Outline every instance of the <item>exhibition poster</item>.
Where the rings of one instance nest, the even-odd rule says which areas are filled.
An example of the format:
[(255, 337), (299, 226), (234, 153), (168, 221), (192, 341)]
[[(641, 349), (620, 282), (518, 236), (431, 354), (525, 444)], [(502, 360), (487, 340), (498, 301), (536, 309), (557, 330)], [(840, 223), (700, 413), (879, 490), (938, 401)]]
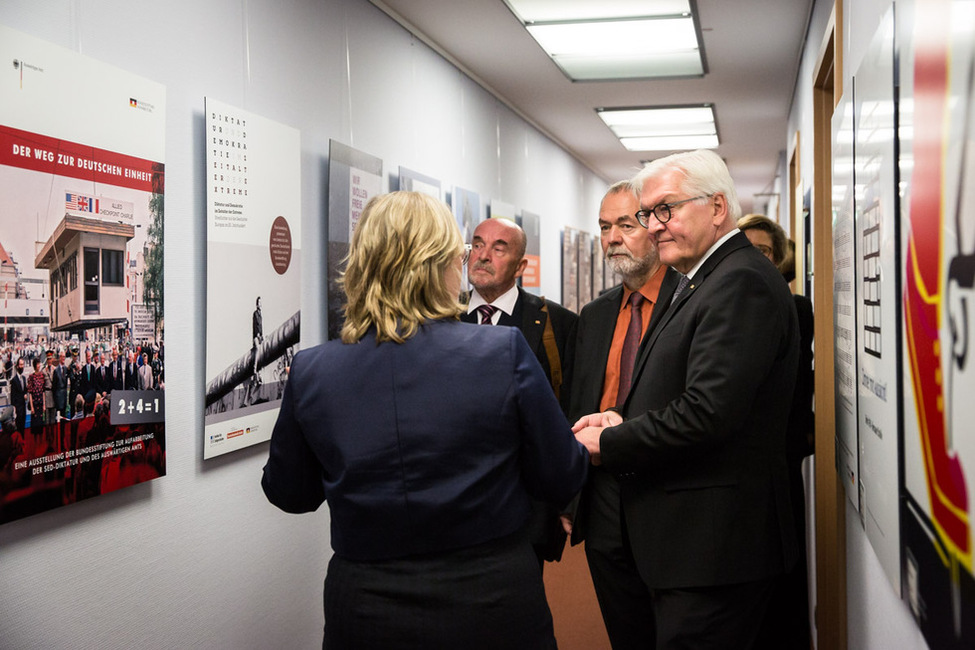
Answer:
[(567, 225), (562, 232), (562, 299), (561, 304), (567, 309), (576, 313), (580, 312), (580, 306), (578, 300), (578, 283), (577, 279), (578, 267), (578, 236), (580, 231)]
[(592, 247), (593, 269), (593, 292), (596, 297), (607, 288), (607, 267), (601, 245), (601, 240), (599, 236), (593, 237)]
[(578, 237), (578, 244), (579, 250), (578, 257), (579, 261), (578, 280), (578, 290), (579, 300), (578, 309), (580, 310), (594, 298), (593, 287), (593, 266), (594, 260), (593, 256), (592, 235), (585, 231), (580, 231)]
[(844, 96), (835, 108), (832, 126), (833, 195), (832, 216), (833, 258), (833, 292), (834, 314), (833, 333), (835, 350), (834, 384), (837, 472), (844, 484), (847, 496), (856, 508), (860, 509), (858, 472), (857, 406), (856, 291), (855, 271), (856, 265), (856, 244), (854, 228), (854, 179), (853, 104), (848, 96)]
[[(451, 208), (461, 234), (462, 240), (466, 243), (471, 243), (474, 230), (480, 221), (480, 198), (477, 193), (455, 186), (452, 193), (451, 202)], [(465, 264), (462, 285), (462, 293), (469, 293), (471, 289), (468, 278), (468, 270)]]
[(0, 86), (0, 191), (5, 206), (0, 214), (0, 485), (0, 523), (5, 523), (166, 475), (163, 258), (165, 163), (165, 87), (68, 50), (0, 26), (0, 57), (6, 65)]
[(526, 248), (525, 257), (527, 264), (520, 280), (522, 286), (527, 292), (537, 295), (541, 295), (540, 244), (541, 240), (540, 233), (540, 216), (523, 210), (518, 221), (525, 233), (526, 241)]
[(356, 150), (335, 140), (329, 140), (328, 214), (328, 252), (327, 265), (328, 339), (339, 338), (343, 321), (344, 294), (337, 281), (343, 269), (356, 223), (369, 199), (383, 192), (383, 164), (381, 159)]
[(453, 213), (460, 229), (462, 239), (466, 243), (471, 243), (474, 230), (481, 220), (480, 197), (476, 192), (454, 186), (451, 199)]
[(207, 272), (205, 400), (203, 458), (207, 459), (269, 440), (278, 413), (292, 357), (299, 347), (301, 282), (301, 213), (300, 134), (297, 130), (208, 97), (205, 101), (207, 214)]
[(855, 76), (855, 175), (857, 186), (855, 205), (857, 249), (858, 359), (859, 363), (858, 404), (859, 475), (865, 532), (896, 593), (900, 594), (899, 469), (898, 443), (900, 390), (898, 371), (900, 348), (898, 332), (899, 318), (899, 280), (897, 257), (899, 246), (899, 217), (897, 210), (894, 85), (894, 28), (893, 11), (889, 10), (880, 25)]
[(438, 180), (410, 169), (400, 166), (399, 171), (399, 189), (402, 191), (414, 191), (428, 195), (442, 201), (444, 197), (441, 187), (441, 182)]
[(975, 120), (974, 58), (975, 2), (925, 2), (922, 12), (915, 3), (897, 3), (900, 79), (900, 107), (903, 261), (903, 431), (904, 507), (901, 518), (904, 547), (903, 592), (929, 647), (934, 648), (975, 648), (975, 584), (972, 560), (972, 499), (968, 487), (975, 485), (975, 438), (972, 434), (975, 388)]

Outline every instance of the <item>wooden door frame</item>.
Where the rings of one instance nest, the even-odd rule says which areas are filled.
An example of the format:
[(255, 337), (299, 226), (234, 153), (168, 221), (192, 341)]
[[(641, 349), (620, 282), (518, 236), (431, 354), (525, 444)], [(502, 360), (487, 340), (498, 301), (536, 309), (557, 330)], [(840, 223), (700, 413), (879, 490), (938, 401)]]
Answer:
[(836, 469), (833, 318), (832, 184), (831, 127), (834, 110), (843, 90), (842, 41), (842, 0), (836, 0), (819, 53), (813, 79), (814, 145), (814, 174), (812, 207), (813, 229), (813, 291), (815, 310), (815, 399), (816, 421), (815, 498), (816, 607), (815, 620), (818, 649), (847, 650), (846, 541), (846, 500), (844, 488)]

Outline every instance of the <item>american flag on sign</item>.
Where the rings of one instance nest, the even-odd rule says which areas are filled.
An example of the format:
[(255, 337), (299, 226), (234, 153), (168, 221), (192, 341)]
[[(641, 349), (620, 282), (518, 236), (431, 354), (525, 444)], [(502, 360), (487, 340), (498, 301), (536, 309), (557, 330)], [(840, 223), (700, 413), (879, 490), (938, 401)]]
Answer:
[(99, 205), (98, 199), (72, 193), (66, 193), (66, 208), (75, 211), (97, 213)]

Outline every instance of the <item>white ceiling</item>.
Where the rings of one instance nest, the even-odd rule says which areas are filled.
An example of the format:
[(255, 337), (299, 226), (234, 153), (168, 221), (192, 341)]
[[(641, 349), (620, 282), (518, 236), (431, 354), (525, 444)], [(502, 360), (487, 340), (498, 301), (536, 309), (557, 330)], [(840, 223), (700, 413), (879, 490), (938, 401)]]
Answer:
[(715, 108), (721, 145), (716, 150), (728, 163), (745, 212), (763, 208), (773, 187), (780, 153), (786, 149), (788, 116), (813, 0), (695, 0), (709, 73), (702, 78), (643, 81), (571, 82), (549, 59), (502, 0), (370, 0), (378, 7), (447, 57), (511, 107), (561, 145), (608, 182), (631, 177), (644, 161), (670, 152), (627, 152), (596, 114), (595, 108), (713, 103)]

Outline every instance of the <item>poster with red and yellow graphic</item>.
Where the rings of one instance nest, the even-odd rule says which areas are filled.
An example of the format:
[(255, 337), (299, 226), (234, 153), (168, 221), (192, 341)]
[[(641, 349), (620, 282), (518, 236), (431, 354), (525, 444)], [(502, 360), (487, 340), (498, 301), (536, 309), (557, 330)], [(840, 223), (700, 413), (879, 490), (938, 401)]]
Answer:
[(972, 490), (975, 485), (975, 433), (971, 427), (975, 410), (975, 244), (975, 88), (973, 84), (975, 2), (940, 0), (925, 3), (922, 11), (912, 3), (898, 3), (898, 38), (900, 42), (900, 114), (903, 308), (904, 508), (902, 515), (904, 594), (931, 648), (975, 647), (975, 583), (973, 579)]

